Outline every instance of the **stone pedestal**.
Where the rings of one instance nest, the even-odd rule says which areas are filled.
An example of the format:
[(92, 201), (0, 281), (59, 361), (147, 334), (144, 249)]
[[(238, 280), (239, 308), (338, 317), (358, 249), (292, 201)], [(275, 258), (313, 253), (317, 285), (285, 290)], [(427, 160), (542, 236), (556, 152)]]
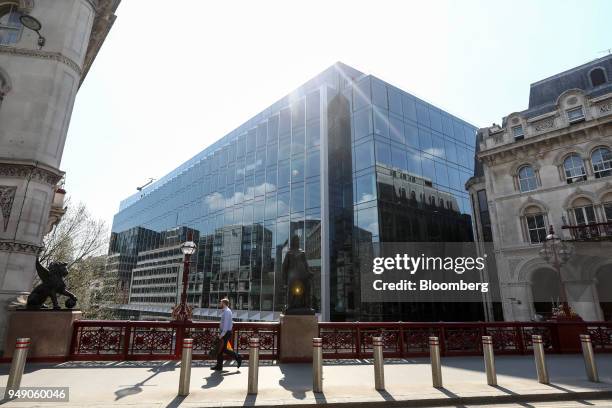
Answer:
[(81, 319), (82, 312), (73, 310), (42, 310), (38, 311), (16, 310), (9, 312), (6, 341), (4, 347), (4, 358), (12, 357), (16, 339), (20, 337), (26, 337), (31, 339), (31, 344), (28, 353), (28, 359), (48, 360), (60, 359), (69, 355), (74, 321)]
[(280, 315), (280, 358), (281, 362), (311, 362), (313, 354), (312, 345), (312, 339), (318, 336), (318, 320), (316, 316), (312, 315)]
[(562, 315), (557, 317), (553, 320), (558, 323), (557, 330), (559, 345), (562, 353), (577, 353), (581, 352), (580, 334), (587, 334), (586, 325), (582, 324), (583, 320), (579, 316), (575, 315), (568, 317)]

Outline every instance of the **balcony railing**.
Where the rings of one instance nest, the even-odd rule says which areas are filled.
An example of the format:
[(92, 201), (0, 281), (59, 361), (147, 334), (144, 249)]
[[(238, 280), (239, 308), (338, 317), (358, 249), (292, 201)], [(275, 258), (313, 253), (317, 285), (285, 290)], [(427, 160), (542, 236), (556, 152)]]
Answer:
[(608, 240), (612, 240), (612, 220), (607, 222), (599, 223), (593, 223), (586, 225), (567, 226), (562, 226), (562, 229), (568, 229), (573, 240), (580, 241), (593, 241), (605, 239)]

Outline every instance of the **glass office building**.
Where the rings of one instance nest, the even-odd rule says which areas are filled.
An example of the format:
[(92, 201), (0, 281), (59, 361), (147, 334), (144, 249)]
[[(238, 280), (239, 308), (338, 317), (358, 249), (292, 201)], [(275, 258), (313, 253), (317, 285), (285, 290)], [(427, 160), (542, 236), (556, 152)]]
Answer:
[[(120, 259), (122, 248), (112, 243), (157, 234), (167, 234), (180, 228), (197, 236), (198, 251), (190, 273), (189, 300), (196, 308), (196, 316), (215, 316), (218, 299), (228, 295), (239, 319), (275, 320), (282, 309), (285, 301), (280, 280), (280, 266), (291, 236), (297, 235), (315, 276), (315, 305), (323, 320), (482, 320), (482, 305), (404, 304), (368, 304), (361, 301), (359, 290), (359, 249), (366, 243), (412, 241), (472, 241), (471, 209), (464, 185), (473, 172), (476, 127), (371, 75), (367, 75), (341, 63), (337, 63), (219, 140), (167, 175), (122, 202), (113, 222), (110, 255)], [(158, 293), (160, 278), (153, 268), (138, 267), (132, 262), (136, 270), (125, 284), (130, 289), (130, 298), (141, 300), (122, 306), (127, 310), (166, 313), (175, 302), (168, 296), (155, 297), (146, 293)], [(156, 246), (135, 243), (129, 248), (145, 248), (131, 259), (136, 262), (164, 262), (165, 240), (158, 240)], [(175, 296), (179, 297), (181, 266), (177, 261), (165, 260), (173, 263), (170, 274), (174, 274)]]

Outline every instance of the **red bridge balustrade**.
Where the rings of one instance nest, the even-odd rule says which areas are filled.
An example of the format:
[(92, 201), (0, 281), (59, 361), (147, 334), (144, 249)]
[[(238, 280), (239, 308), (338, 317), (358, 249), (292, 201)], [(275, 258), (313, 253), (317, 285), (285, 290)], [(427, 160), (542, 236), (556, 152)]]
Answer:
[[(436, 323), (372, 322), (320, 322), (319, 335), (323, 341), (323, 357), (327, 359), (356, 359), (373, 357), (372, 337), (382, 337), (384, 357), (408, 357), (427, 356), (429, 352), (428, 338), (436, 335), (440, 340), (441, 354), (445, 356), (482, 355), (482, 335), (492, 336), (495, 354), (527, 354), (532, 352), (531, 336), (537, 334), (542, 336), (546, 353), (568, 353), (577, 351), (568, 349), (567, 328), (574, 327), (573, 334), (590, 334), (594, 350), (598, 352), (612, 352), (612, 322), (463, 322), (459, 323), (443, 322)], [(74, 360), (175, 360), (180, 358), (182, 338), (193, 337), (193, 359), (209, 359), (208, 353), (218, 333), (218, 322), (191, 322), (187, 323), (143, 321), (98, 321), (80, 320), (75, 322), (69, 359)], [(247, 359), (249, 338), (256, 337), (260, 338), (260, 359), (278, 360), (280, 355), (280, 324), (275, 322), (259, 322), (255, 323), (237, 322), (234, 326), (232, 342), (234, 349)]]
[[(219, 332), (217, 322), (191, 322), (187, 323), (156, 321), (111, 321), (77, 320), (74, 325), (69, 360), (180, 360), (182, 339), (186, 337), (193, 338), (193, 359), (209, 359), (208, 354)], [(234, 323), (231, 342), (234, 349), (248, 359), (248, 342), (251, 337), (258, 337), (260, 341), (260, 359), (273, 359), (279, 358), (279, 323)]]
[(428, 337), (437, 336), (440, 341), (441, 354), (445, 356), (482, 355), (482, 336), (487, 335), (492, 336), (495, 354), (526, 354), (532, 352), (531, 336), (535, 334), (542, 336), (546, 352), (561, 353), (568, 352), (560, 341), (559, 328), (568, 325), (578, 326), (582, 333), (591, 335), (593, 345), (595, 352), (612, 352), (612, 322), (581, 322), (577, 323), (539, 322), (500, 322), (488, 323), (482, 322), (454, 323), (450, 322), (424, 323), (333, 322), (321, 322), (319, 326), (319, 336), (323, 341), (323, 357), (329, 359), (349, 359), (372, 358), (372, 337), (382, 337), (384, 357), (413, 357), (429, 355)]

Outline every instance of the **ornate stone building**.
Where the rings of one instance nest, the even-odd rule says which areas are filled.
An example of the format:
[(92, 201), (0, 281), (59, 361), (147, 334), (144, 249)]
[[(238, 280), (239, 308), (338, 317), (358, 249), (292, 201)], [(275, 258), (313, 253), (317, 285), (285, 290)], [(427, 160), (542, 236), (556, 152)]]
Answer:
[(476, 174), (465, 184), (471, 195), (475, 218), (475, 235), (480, 242), (494, 242), (497, 273), (500, 281), (501, 300), (505, 320), (530, 320), (546, 318), (560, 298), (561, 290), (559, 271), (539, 254), (551, 226), (572, 252), (569, 261), (561, 267), (561, 274), (571, 307), (585, 320), (612, 319), (612, 313), (612, 173), (612, 54), (537, 82), (531, 85), (528, 110), (509, 114), (501, 124), (478, 130)]
[(61, 217), (63, 191), (58, 185), (63, 176), (60, 164), (75, 96), (115, 19), (115, 12), (120, 0), (0, 0), (0, 246), (0, 341), (4, 336), (6, 309), (11, 301), (31, 290), (35, 272), (34, 263), (44, 235)]

